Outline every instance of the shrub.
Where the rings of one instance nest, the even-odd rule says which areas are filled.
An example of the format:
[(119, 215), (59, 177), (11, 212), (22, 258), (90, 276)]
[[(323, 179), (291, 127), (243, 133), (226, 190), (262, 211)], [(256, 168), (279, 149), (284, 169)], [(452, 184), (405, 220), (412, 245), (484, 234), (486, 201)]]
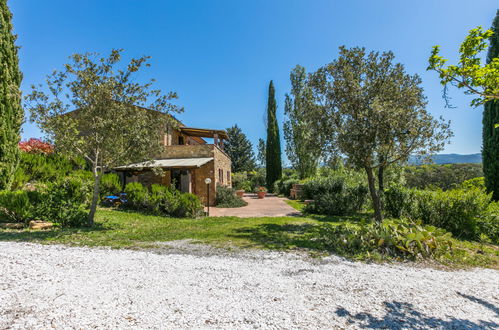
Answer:
[(92, 189), (91, 184), (88, 182), (79, 178), (69, 177), (49, 184), (44, 187), (41, 187), (39, 191), (31, 193), (30, 198), (34, 208), (34, 213), (37, 218), (42, 220), (51, 221), (59, 224), (64, 227), (78, 227), (86, 224)]
[(83, 159), (77, 159), (71, 160), (59, 154), (55, 153), (50, 154), (21, 152), (20, 157), (20, 163), (16, 174), (15, 175), (14, 188), (21, 189), (26, 183), (35, 181), (40, 182), (53, 182), (57, 180), (60, 180), (71, 174), (75, 170), (85, 168), (86, 164)]
[(26, 191), (0, 191), (0, 220), (2, 219), (14, 222), (21, 222), (26, 223), (32, 218), (33, 214), (33, 209)]
[(248, 179), (247, 181), (243, 181), (240, 185), (238, 189), (239, 190), (244, 190), (246, 192), (250, 192), (252, 189), (252, 185), (250, 181)]
[(68, 177), (61, 180), (36, 186), (36, 190), (32, 191), (6, 191), (0, 192), (0, 217), (5, 217), (11, 221), (22, 222), (26, 223), (30, 220), (36, 219), (54, 222), (64, 227), (77, 227), (86, 223), (91, 192), (91, 185), (87, 182), (78, 178), (72, 178)]
[(217, 189), (216, 194), (215, 203), (218, 207), (227, 208), (235, 208), (245, 206), (248, 204), (244, 200), (237, 196), (234, 189), (221, 185), (217, 185)]
[(305, 207), (304, 211), (308, 213), (312, 213), (330, 215), (348, 215), (353, 214), (361, 210), (366, 200), (367, 194), (367, 189), (364, 185), (352, 186), (348, 186), (343, 178), (326, 178), (322, 179), (314, 179), (309, 181), (304, 184), (302, 193), (304, 199), (313, 199), (313, 202), (309, 204)]
[(101, 179), (100, 186), (100, 194), (101, 198), (105, 196), (112, 195), (118, 195), (122, 190), (122, 186), (121, 181), (119, 177), (116, 173), (107, 173), (109, 174), (104, 174)]
[(255, 171), (249, 172), (248, 173), (248, 178), (251, 183), (251, 189), (247, 190), (249, 191), (253, 190), (256, 187), (261, 186), (265, 186), (266, 184), (266, 175), (265, 168), (260, 168)]
[(93, 185), (94, 181), (94, 176), (92, 172), (87, 170), (74, 170), (76, 171), (72, 171), (69, 175), (69, 177), (73, 178), (77, 178), (87, 182)]
[(451, 232), (457, 237), (476, 240), (485, 235), (489, 234), (493, 237), (498, 234), (493, 230), (499, 225), (497, 223), (498, 219), (496, 209), (491, 201), (491, 197), (478, 185), (469, 182), (461, 186), (469, 187), (466, 189), (454, 189), (445, 191), (439, 190), (421, 190), (397, 188), (393, 187), (389, 189), (385, 192), (385, 211), (389, 217), (407, 217), (413, 220), (422, 220), (424, 224), (433, 225), (447, 230)]
[(396, 218), (400, 218), (403, 216), (409, 216), (403, 213), (410, 209), (410, 205), (406, 205), (411, 201), (410, 195), (411, 191), (408, 189), (397, 186), (393, 186), (386, 190), (385, 190), (383, 195), (384, 201), (384, 210), (388, 217)]
[(148, 203), (150, 211), (156, 214), (161, 215), (171, 215), (175, 216), (178, 212), (180, 205), (180, 198), (181, 193), (177, 190), (173, 189), (163, 185), (153, 184), (151, 187), (151, 192), (149, 196)]
[(232, 173), (231, 177), (232, 179), (232, 186), (236, 189), (244, 189), (240, 186), (242, 186), (243, 182), (249, 182), (247, 172), (235, 172), (237, 173)]
[(453, 233), (457, 237), (469, 239), (478, 239), (480, 235), (477, 220), (482, 216), (486, 214), (491, 197), (479, 189), (474, 189), (465, 190), (457, 189), (446, 191), (425, 191), (417, 190), (413, 192), (414, 200), (413, 207), (411, 214), (414, 219), (420, 219), (426, 224), (430, 224), (447, 230)]
[(290, 197), (290, 192), (292, 188), (293, 184), (299, 184), (300, 182), (301, 181), (295, 178), (289, 178), (287, 179), (282, 179), (275, 182), (274, 187), (274, 192), (279, 195), (283, 195), (287, 197)]
[(149, 195), (147, 190), (141, 183), (137, 182), (130, 182), (125, 186), (125, 190), (127, 202), (127, 207), (135, 210), (144, 211), (148, 209), (149, 203)]
[(18, 145), (20, 150), (24, 152), (38, 154), (50, 154), (54, 152), (54, 145), (36, 138), (31, 138), (28, 140), (24, 141), (20, 141)]
[(181, 193), (179, 201), (180, 202), (175, 215), (179, 217), (186, 217), (195, 218), (201, 215), (204, 209), (199, 198), (195, 195), (190, 193)]
[(318, 230), (321, 244), (323, 244), (324, 248), (343, 255), (353, 256), (372, 257), (377, 254), (390, 257), (408, 257), (413, 259), (426, 258), (437, 258), (447, 253), (451, 248), (451, 234), (442, 229), (437, 228), (433, 226), (423, 226), (419, 223), (415, 223), (402, 220), (385, 220), (382, 224), (374, 223), (359, 225), (344, 224), (334, 225), (329, 224), (320, 226)]
[(462, 189), (468, 189), (477, 188), (484, 191), (486, 190), (484, 177), (477, 177), (475, 178), (463, 181), (462, 183), (456, 186), (457, 188)]
[(489, 204), (486, 214), (481, 217), (477, 219), (477, 225), (479, 229), (480, 235), (480, 240), (483, 241), (498, 245), (499, 243), (499, 202), (493, 202)]
[(202, 213), (203, 207), (198, 197), (192, 194), (183, 193), (165, 186), (153, 184), (150, 192), (141, 184), (137, 182), (126, 184), (125, 191), (127, 195), (127, 203), (123, 207), (139, 211), (143, 211), (162, 216), (189, 217), (197, 217)]

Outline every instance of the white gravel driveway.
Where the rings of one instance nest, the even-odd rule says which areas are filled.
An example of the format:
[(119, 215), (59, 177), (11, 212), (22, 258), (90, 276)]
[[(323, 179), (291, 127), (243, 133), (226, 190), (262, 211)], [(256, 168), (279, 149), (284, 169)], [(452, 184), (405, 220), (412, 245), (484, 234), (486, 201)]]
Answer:
[(299, 254), (258, 251), (235, 252), (215, 252), (206, 247), (198, 247), (199, 251), (183, 251), (177, 247), (148, 252), (125, 250), (74, 248), (56, 245), (46, 246), (22, 243), (0, 242), (0, 328), (84, 328), (159, 328), (163, 329), (182, 328), (288, 328), (368, 328), (373, 327), (398, 328), (499, 328), (499, 271), (483, 269), (451, 272), (397, 265), (379, 265), (348, 262), (340, 258), (312, 259)]

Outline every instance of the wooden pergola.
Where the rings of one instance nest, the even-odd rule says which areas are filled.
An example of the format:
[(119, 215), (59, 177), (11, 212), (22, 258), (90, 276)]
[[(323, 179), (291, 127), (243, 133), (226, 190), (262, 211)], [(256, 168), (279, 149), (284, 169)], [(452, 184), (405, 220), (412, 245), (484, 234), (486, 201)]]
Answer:
[(228, 138), (227, 132), (225, 130), (207, 129), (202, 128), (184, 127), (179, 127), (180, 132), (186, 135), (195, 137), (208, 138), (213, 138), (214, 140), (214, 144), (216, 145), (220, 145), (219, 140), (227, 140)]

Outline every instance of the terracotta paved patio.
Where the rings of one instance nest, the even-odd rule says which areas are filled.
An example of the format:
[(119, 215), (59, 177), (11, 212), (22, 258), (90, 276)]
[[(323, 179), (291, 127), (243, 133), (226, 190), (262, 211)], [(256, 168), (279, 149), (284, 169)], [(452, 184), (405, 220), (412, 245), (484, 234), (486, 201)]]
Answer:
[(246, 194), (243, 198), (248, 204), (247, 206), (236, 208), (222, 208), (210, 207), (210, 216), (230, 216), (243, 217), (272, 217), (295, 216), (300, 215), (301, 213), (287, 204), (282, 197), (271, 196), (267, 196), (263, 199), (258, 199), (255, 194)]

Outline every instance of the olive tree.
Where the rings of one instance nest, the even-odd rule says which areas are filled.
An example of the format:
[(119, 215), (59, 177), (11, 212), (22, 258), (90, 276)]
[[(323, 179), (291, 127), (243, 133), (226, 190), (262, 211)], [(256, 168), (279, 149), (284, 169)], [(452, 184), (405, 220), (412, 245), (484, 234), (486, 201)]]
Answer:
[(380, 192), (376, 187), (376, 170), (385, 169), (390, 165), (406, 161), (410, 155), (424, 156), (442, 150), (448, 137), (452, 134), (447, 123), (442, 120), (436, 120), (425, 110), (426, 102), (421, 85), (421, 79), (416, 75), (406, 74), (403, 64), (393, 63), (394, 57), (393, 52), (368, 52), (363, 48), (348, 49), (340, 47), (340, 57), (311, 75), (311, 83), (317, 102), (322, 105), (323, 113), (316, 125), (327, 127), (332, 134), (330, 143), (336, 146), (342, 155), (357, 168), (364, 169), (367, 175), (369, 189), (377, 221), (382, 222), (382, 210)]
[(122, 50), (112, 50), (108, 57), (100, 58), (96, 53), (76, 54), (71, 56), (69, 63), (65, 65), (63, 70), (57, 70), (47, 76), (45, 85), (32, 86), (30, 94), (26, 96), (26, 106), (30, 111), (32, 121), (37, 123), (50, 141), (55, 144), (57, 151), (65, 154), (70, 157), (79, 156), (85, 158), (91, 166), (94, 178), (93, 196), (88, 219), (88, 225), (93, 225), (96, 208), (98, 201), (100, 180), (103, 173), (117, 166), (150, 159), (161, 150), (160, 131), (164, 130), (169, 119), (168, 113), (182, 110), (169, 102), (177, 97), (173, 92), (163, 94), (160, 90), (152, 89), (153, 79), (142, 84), (135, 78), (142, 68), (149, 66), (149, 56), (132, 59), (126, 64), (122, 64), (121, 59)]

